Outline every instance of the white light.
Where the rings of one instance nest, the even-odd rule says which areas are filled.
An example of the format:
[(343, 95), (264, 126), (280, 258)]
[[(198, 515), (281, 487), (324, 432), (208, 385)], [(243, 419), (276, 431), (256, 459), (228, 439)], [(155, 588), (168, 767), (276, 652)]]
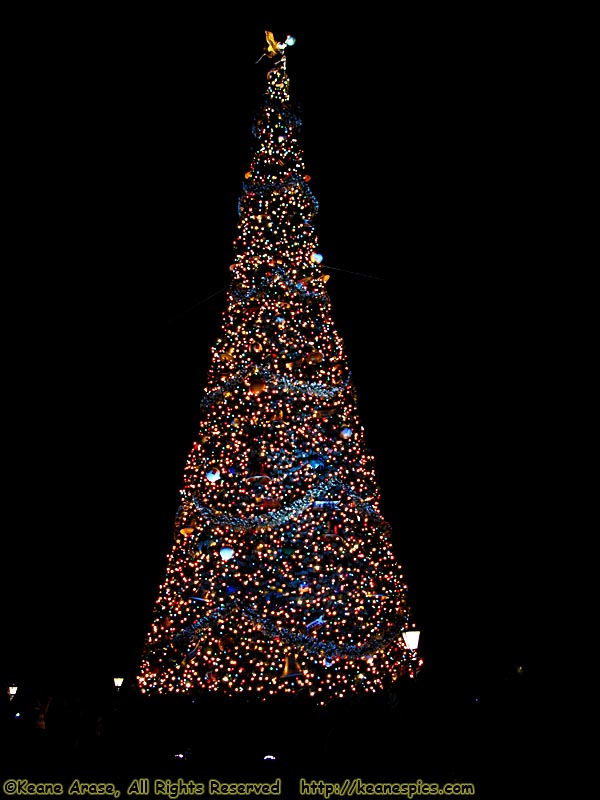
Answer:
[(18, 687), (14, 685), (8, 687), (8, 693), (11, 700), (15, 697), (16, 693), (17, 693)]
[(418, 648), (420, 633), (420, 631), (416, 630), (411, 630), (409, 631), (404, 631), (403, 634), (404, 641), (407, 647), (412, 650), (417, 650)]
[(113, 679), (115, 687), (116, 687), (118, 691), (124, 682), (124, 678), (120, 677), (114, 677)]

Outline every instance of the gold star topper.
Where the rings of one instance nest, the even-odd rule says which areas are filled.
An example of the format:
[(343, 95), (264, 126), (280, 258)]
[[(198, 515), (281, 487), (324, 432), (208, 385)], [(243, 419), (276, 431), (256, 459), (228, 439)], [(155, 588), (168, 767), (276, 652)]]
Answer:
[(270, 31), (265, 31), (265, 35), (267, 44), (262, 54), (256, 63), (266, 56), (270, 59), (283, 54), (286, 47), (291, 46), (295, 43), (295, 38), (288, 35), (284, 42), (277, 42), (272, 32)]

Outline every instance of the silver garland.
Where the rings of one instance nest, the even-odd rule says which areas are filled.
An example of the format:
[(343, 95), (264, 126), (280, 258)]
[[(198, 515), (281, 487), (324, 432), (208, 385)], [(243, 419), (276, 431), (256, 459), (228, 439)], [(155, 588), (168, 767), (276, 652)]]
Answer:
[(275, 527), (285, 524), (301, 515), (305, 510), (324, 494), (335, 492), (346, 494), (370, 518), (375, 519), (383, 531), (390, 528), (389, 524), (382, 518), (380, 514), (369, 502), (365, 501), (347, 485), (336, 478), (325, 480), (307, 492), (305, 496), (291, 503), (283, 509), (272, 511), (246, 518), (236, 517), (223, 513), (216, 512), (200, 502), (200, 500), (185, 489), (181, 489), (182, 505), (190, 504), (194, 506), (195, 512), (205, 520), (218, 526), (226, 526), (235, 530), (249, 530), (255, 528), (262, 528)]

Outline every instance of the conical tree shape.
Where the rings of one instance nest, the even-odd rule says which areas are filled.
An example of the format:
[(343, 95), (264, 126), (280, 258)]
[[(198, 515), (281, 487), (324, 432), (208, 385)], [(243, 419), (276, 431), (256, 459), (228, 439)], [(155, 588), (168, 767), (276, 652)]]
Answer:
[(402, 633), (412, 628), (402, 572), (393, 552), (390, 528), (379, 511), (379, 491), (372, 457), (368, 452), (343, 343), (334, 326), (314, 223), (318, 207), (310, 187), (298, 138), (300, 122), (290, 101), (284, 45), (267, 76), (267, 91), (253, 128), (256, 145), (240, 198), (234, 263), (221, 336), (215, 344), (200, 416), (198, 439), (189, 452), (165, 579), (160, 589), (137, 681), (142, 691), (151, 693), (211, 691), (228, 694), (251, 693), (267, 696), (302, 692), (321, 705), (336, 697), (380, 691), (402, 675), (416, 671), (416, 653), (405, 645)]

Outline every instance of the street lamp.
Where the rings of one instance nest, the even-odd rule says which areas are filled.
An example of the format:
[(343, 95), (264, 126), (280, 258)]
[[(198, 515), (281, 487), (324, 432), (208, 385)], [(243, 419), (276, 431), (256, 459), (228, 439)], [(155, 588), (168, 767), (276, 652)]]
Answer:
[(114, 677), (113, 679), (117, 692), (119, 691), (121, 686), (122, 686), (124, 679), (123, 677)]
[(16, 685), (12, 685), (8, 687), (8, 693), (10, 702), (11, 701), (13, 700), (17, 692), (18, 688)]
[(418, 648), (420, 633), (420, 631), (416, 630), (409, 630), (403, 632), (404, 641), (407, 647), (411, 650), (416, 651)]
[(403, 637), (406, 647), (410, 650), (409, 665), (409, 674), (411, 678), (416, 678), (416, 676), (422, 663), (422, 660), (418, 658), (417, 652), (419, 643), (420, 631), (416, 630), (408, 630), (403, 632)]

